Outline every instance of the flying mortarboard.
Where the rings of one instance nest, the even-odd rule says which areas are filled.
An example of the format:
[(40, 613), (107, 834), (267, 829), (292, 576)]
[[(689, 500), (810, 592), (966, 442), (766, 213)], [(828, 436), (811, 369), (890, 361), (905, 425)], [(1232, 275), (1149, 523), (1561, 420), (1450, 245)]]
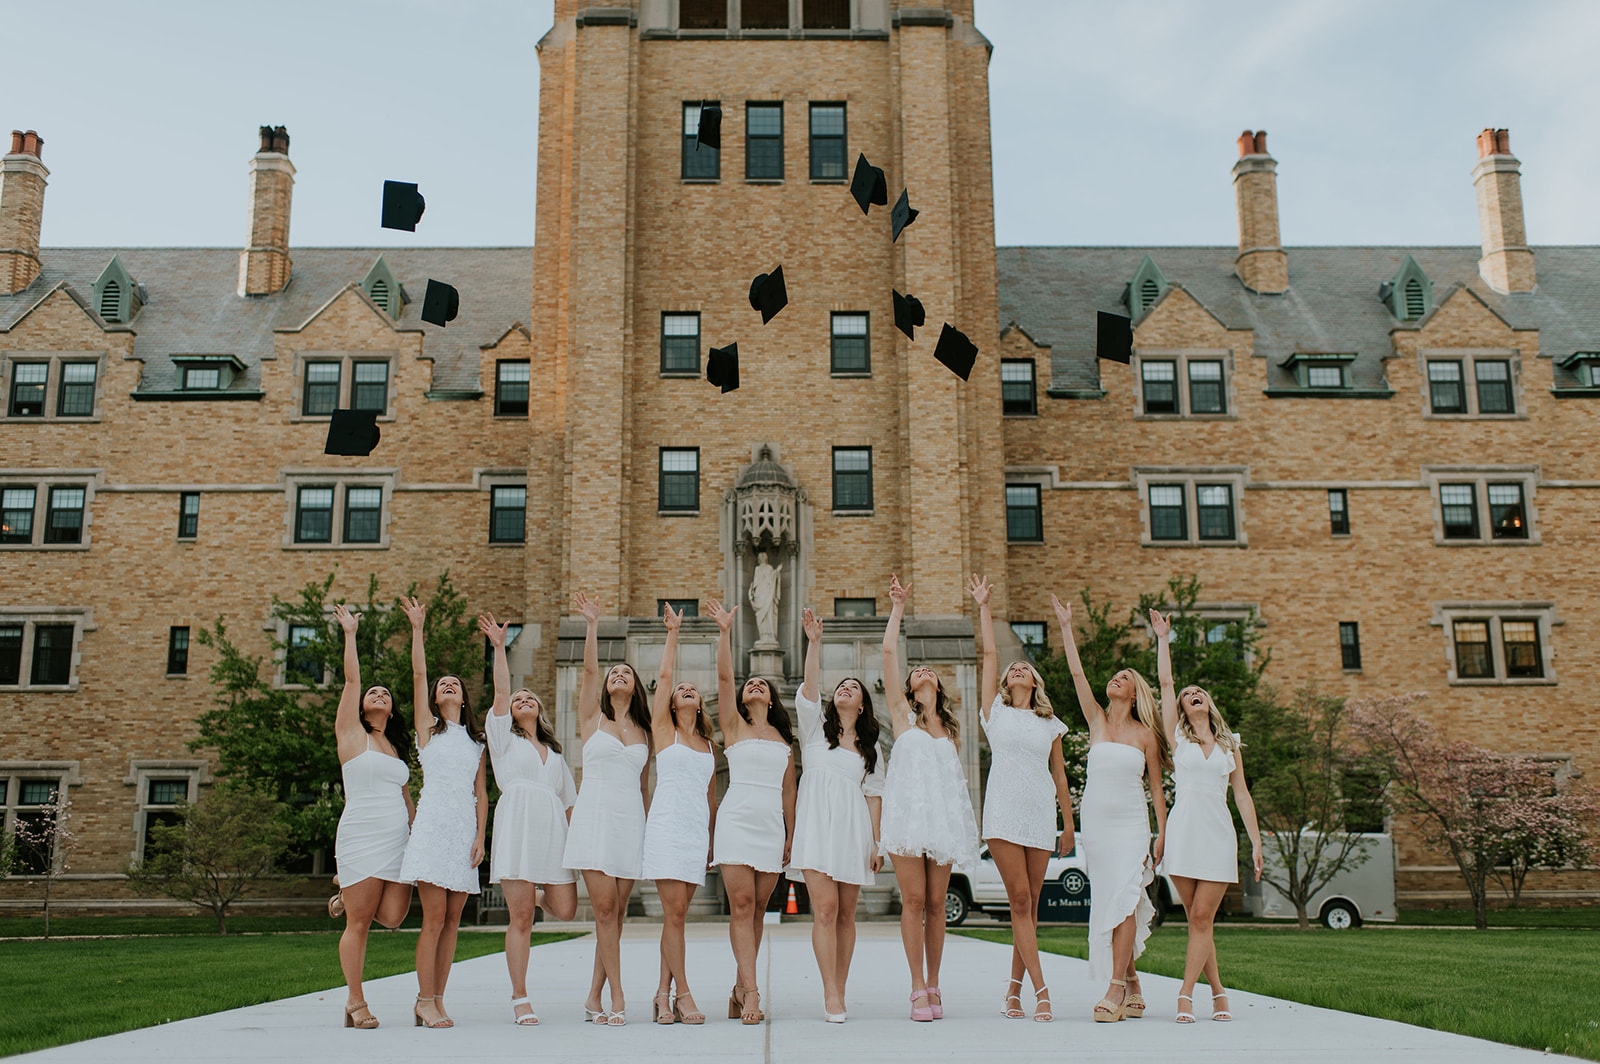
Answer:
[(934, 353), (936, 359), (964, 381), (968, 380), (978, 353), (978, 348), (966, 335), (945, 322)]
[(392, 181), (384, 181), (381, 227), (414, 232), (425, 209), (425, 198), (419, 193), (417, 184)]
[(903, 189), (902, 193), (893, 208), (891, 214), (892, 240), (896, 241), (903, 230), (914, 222), (920, 212), (909, 205), (908, 191)]
[(870, 165), (864, 154), (860, 154), (853, 175), (850, 187), (851, 194), (862, 210), (863, 214), (868, 214), (870, 204), (887, 205), (887, 184), (883, 169)]
[(892, 289), (894, 319), (897, 328), (914, 341), (914, 328), (924, 325), (926, 318), (922, 303), (915, 296), (904, 295)]
[(737, 342), (722, 348), (711, 348), (707, 357), (706, 379), (711, 383), (719, 387), (724, 394), (739, 387), (739, 374)]
[(447, 322), (455, 319), (459, 309), (459, 293), (453, 286), (429, 278), (425, 291), (422, 310), (420, 316), (423, 321), (445, 327)]
[(1101, 311), (1097, 313), (1097, 332), (1096, 353), (1098, 358), (1125, 364), (1131, 363), (1132, 337), (1131, 318)]
[(722, 111), (719, 104), (702, 102), (699, 113), (696, 137), (696, 150), (701, 144), (713, 149), (720, 149), (720, 135), (722, 116)]
[(376, 423), (378, 411), (335, 409), (332, 413), (324, 453), (332, 455), (353, 456), (368, 456), (378, 444), (381, 435)]
[(786, 306), (788, 302), (782, 267), (781, 264), (770, 273), (759, 274), (753, 281), (750, 288), (749, 299), (752, 308), (761, 312), (763, 324), (767, 324)]

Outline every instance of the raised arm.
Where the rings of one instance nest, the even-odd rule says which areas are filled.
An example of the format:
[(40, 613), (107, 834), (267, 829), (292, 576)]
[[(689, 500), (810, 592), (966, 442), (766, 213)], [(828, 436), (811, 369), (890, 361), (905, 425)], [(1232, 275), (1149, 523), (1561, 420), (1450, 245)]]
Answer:
[(1255, 878), (1259, 882), (1263, 869), (1263, 858), (1262, 843), (1254, 804), (1248, 788), (1242, 763), (1242, 751), (1237, 749), (1232, 752), (1235, 764), (1230, 779), (1236, 804), (1252, 845), (1252, 862)]
[(1104, 712), (1084, 672), (1076, 646), (1071, 607), (1062, 602), (1052, 593), (1051, 603), (1063, 631), (1065, 652), (1082, 712), (1090, 733), (1091, 741), (1097, 741), (1105, 725)]
[(427, 745), (435, 722), (430, 703), (426, 664), (425, 628), (426, 608), (417, 598), (401, 596), (400, 603), (412, 626), (412, 645), (411, 649), (414, 709), (414, 723), (418, 739), (418, 751)]
[(724, 744), (729, 745), (734, 741), (733, 732), (737, 729), (740, 718), (736, 708), (737, 702), (731, 636), (731, 628), (738, 606), (730, 610), (724, 609), (718, 599), (712, 598), (706, 601), (706, 609), (719, 628), (717, 660), (718, 694), (718, 715), (722, 727)]
[(803, 681), (799, 694), (812, 703), (819, 702), (820, 653), (821, 639), (823, 632), (823, 626), (810, 607), (805, 607), (802, 616), (802, 628), (808, 641), (804, 662)]
[[(336, 713), (335, 730), (337, 743), (343, 746), (364, 740), (364, 731), (360, 717), (362, 688), (356, 638), (356, 633), (360, 615), (351, 613), (343, 603), (334, 606), (333, 615), (344, 631), (344, 683)], [(340, 760), (345, 760), (344, 751), (340, 750)], [(350, 756), (354, 756), (357, 751), (352, 750)]]
[(507, 626), (498, 624), (491, 613), (486, 612), (478, 617), (479, 630), (487, 637), (493, 649), (493, 671), (494, 693), (491, 713), (500, 716), (508, 715), (510, 704), (510, 674), (505, 645)]
[(1160, 687), (1161, 718), (1165, 734), (1169, 739), (1174, 733), (1178, 723), (1178, 712), (1175, 693), (1170, 647), (1171, 615), (1163, 616), (1158, 610), (1150, 609), (1150, 626), (1157, 639), (1158, 674)]
[(675, 663), (679, 632), (683, 615), (681, 611), (674, 612), (670, 603), (663, 603), (663, 619), (667, 632), (654, 694), (652, 700), (652, 734), (656, 737), (667, 736), (670, 744), (673, 727), (671, 709)]
[(907, 719), (910, 709), (904, 694), (900, 664), (898, 660), (898, 644), (901, 622), (910, 587), (902, 586), (897, 576), (892, 575), (889, 593), (892, 604), (891, 612), (887, 623), (882, 647), (886, 698), (894, 737), (898, 738), (909, 725)]
[(983, 642), (980, 713), (984, 721), (988, 720), (990, 709), (998, 691), (998, 661), (990, 603), (993, 585), (977, 574), (972, 574), (967, 584), (967, 590), (979, 607), (981, 636)]
[(590, 599), (580, 591), (574, 594), (575, 607), (586, 622), (583, 668), (577, 710), (580, 738), (580, 742), (586, 742), (591, 736), (600, 717), (598, 646), (598, 624), (600, 608), (597, 599)]

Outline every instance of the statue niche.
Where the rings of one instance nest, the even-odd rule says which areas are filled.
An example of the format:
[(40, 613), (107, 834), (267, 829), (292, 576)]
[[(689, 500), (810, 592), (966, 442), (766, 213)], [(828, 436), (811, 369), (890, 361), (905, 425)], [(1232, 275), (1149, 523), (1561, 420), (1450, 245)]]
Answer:
[(731, 599), (745, 605), (748, 620), (737, 628), (736, 644), (750, 653), (749, 672), (784, 678), (786, 651), (793, 650), (798, 628), (798, 604), (802, 596), (802, 526), (807, 524), (807, 497), (790, 472), (778, 462), (773, 445), (757, 447), (752, 463), (741, 471), (732, 490), (725, 497), (725, 513), (731, 518), (727, 560), (733, 579)]

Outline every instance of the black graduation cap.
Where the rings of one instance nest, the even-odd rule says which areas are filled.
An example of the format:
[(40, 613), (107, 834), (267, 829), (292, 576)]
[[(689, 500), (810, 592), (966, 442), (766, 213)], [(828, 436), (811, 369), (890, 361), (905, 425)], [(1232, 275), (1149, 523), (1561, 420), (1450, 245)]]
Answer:
[(914, 222), (920, 212), (909, 205), (908, 191), (903, 189), (902, 193), (893, 208), (891, 214), (892, 240), (896, 241), (903, 230)]
[(699, 112), (696, 140), (696, 149), (701, 145), (714, 149), (720, 149), (720, 135), (722, 116), (722, 111), (719, 104), (703, 102)]
[(453, 286), (433, 279), (428, 279), (420, 317), (423, 321), (445, 327), (447, 322), (456, 318), (459, 308), (459, 293)]
[(915, 341), (914, 328), (924, 325), (926, 318), (922, 302), (914, 296), (904, 295), (892, 289), (894, 316), (896, 327), (910, 339)]
[(719, 387), (724, 394), (740, 387), (737, 342), (722, 348), (711, 348), (708, 355), (706, 373), (706, 380)]
[(379, 442), (380, 432), (376, 422), (378, 410), (357, 410), (337, 409), (332, 412), (324, 453), (332, 455), (353, 456), (368, 456)]
[(382, 227), (413, 232), (425, 209), (425, 198), (419, 193), (417, 184), (385, 180), (383, 190)]
[(1101, 311), (1097, 313), (1097, 338), (1096, 353), (1098, 358), (1126, 364), (1131, 363), (1132, 337), (1131, 318)]
[(964, 381), (968, 380), (978, 353), (978, 348), (966, 335), (945, 322), (934, 353), (936, 359)]
[(750, 288), (749, 300), (752, 307), (761, 313), (763, 324), (768, 324), (787, 304), (788, 300), (781, 264), (771, 272), (758, 275), (753, 281)]
[(853, 175), (850, 187), (851, 194), (862, 210), (863, 214), (869, 214), (869, 204), (887, 205), (887, 185), (883, 169), (870, 165), (864, 154), (860, 154)]

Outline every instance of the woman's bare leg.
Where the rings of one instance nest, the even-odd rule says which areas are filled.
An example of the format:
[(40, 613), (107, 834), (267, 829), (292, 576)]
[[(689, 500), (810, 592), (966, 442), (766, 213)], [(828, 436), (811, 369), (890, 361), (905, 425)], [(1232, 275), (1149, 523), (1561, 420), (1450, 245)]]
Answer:
[(369, 929), (384, 893), (385, 881), (368, 878), (344, 890), (346, 925), (339, 942), (340, 963), (347, 985), (347, 1005), (364, 1001), (363, 973)]
[[(924, 858), (927, 881), (926, 895), (928, 902), (924, 915), (924, 933), (927, 986), (938, 987), (946, 930), (944, 903), (952, 870), (952, 865), (935, 863), (930, 859)], [(942, 1005), (941, 994), (930, 992), (929, 1005)]]
[[(913, 992), (923, 990), (928, 986), (924, 961), (925, 938), (923, 925), (925, 912), (929, 899), (925, 858), (899, 855), (891, 855), (901, 899), (900, 925), (902, 942), (910, 971)], [(938, 899), (942, 907), (943, 894)]]

